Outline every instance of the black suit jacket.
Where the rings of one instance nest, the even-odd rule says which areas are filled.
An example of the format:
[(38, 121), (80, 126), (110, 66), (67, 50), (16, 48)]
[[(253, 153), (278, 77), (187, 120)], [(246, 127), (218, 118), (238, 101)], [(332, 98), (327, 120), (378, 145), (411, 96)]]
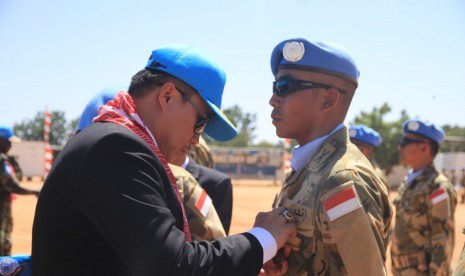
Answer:
[(222, 223), (226, 234), (229, 234), (232, 216), (233, 194), (232, 184), (230, 177), (223, 173), (207, 167), (200, 165), (190, 158), (186, 168), (196, 179), (210, 197)]
[(185, 242), (181, 206), (160, 161), (146, 143), (127, 128), (113, 123), (95, 123), (71, 139), (59, 155), (44, 185), (38, 200), (33, 228), (32, 253), (32, 275), (39, 275), (183, 275), (257, 275), (262, 264), (263, 251), (257, 239), (250, 234), (246, 233), (220, 239), (214, 243), (204, 242)]

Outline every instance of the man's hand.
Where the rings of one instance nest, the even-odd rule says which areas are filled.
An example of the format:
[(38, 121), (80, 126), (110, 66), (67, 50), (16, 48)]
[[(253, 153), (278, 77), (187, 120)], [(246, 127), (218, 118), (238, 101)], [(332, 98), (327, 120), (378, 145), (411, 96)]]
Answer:
[(257, 214), (255, 222), (253, 227), (260, 227), (265, 229), (271, 233), (275, 240), (277, 244), (277, 248), (279, 249), (283, 247), (290, 236), (295, 236), (297, 232), (297, 228), (295, 222), (289, 222), (282, 214), (286, 209), (279, 207), (269, 212), (261, 212)]

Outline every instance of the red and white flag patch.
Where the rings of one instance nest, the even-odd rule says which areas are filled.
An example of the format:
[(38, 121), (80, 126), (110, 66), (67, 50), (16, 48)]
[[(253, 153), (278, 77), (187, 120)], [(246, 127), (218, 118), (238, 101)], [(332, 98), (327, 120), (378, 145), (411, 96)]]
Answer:
[(448, 193), (444, 190), (446, 189), (441, 188), (435, 191), (431, 194), (430, 193), (430, 198), (433, 204), (434, 205), (440, 202), (449, 198)]
[(205, 190), (202, 190), (202, 192), (200, 196), (197, 200), (195, 204), (196, 209), (205, 217), (207, 216), (208, 212), (210, 209), (212, 204), (212, 200), (211, 199), (208, 195)]
[(362, 206), (359, 200), (354, 186), (349, 186), (340, 191), (324, 201), (323, 204), (327, 214), (330, 221), (332, 221), (338, 218), (359, 208)]

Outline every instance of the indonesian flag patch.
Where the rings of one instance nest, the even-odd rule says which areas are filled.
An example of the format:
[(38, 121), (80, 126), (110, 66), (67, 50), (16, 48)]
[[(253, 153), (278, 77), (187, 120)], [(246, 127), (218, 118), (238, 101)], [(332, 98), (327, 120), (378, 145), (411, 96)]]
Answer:
[(324, 207), (328, 216), (329, 220), (332, 221), (350, 212), (354, 211), (362, 206), (359, 200), (354, 186), (351, 185), (347, 187), (335, 194), (330, 197), (323, 202)]
[(205, 217), (206, 217), (210, 208), (212, 204), (212, 200), (211, 199), (208, 195), (205, 190), (202, 190), (202, 192), (195, 204), (196, 209)]
[(448, 199), (448, 193), (442, 188), (439, 189), (435, 191), (431, 194), (430, 193), (430, 198), (433, 204), (434, 205), (444, 200)]

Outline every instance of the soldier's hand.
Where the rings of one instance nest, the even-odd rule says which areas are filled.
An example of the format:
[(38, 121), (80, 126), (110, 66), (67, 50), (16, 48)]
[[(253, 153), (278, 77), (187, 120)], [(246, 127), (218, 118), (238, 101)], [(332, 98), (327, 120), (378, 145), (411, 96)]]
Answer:
[(257, 215), (255, 220), (254, 227), (260, 227), (265, 229), (270, 232), (273, 236), (277, 244), (278, 249), (282, 248), (285, 244), (287, 239), (291, 236), (295, 236), (297, 232), (297, 228), (294, 220), (290, 219), (289, 214), (282, 214), (286, 211), (283, 207), (279, 207), (269, 212), (261, 212)]
[(260, 275), (273, 276), (278, 276), (283, 275), (287, 272), (288, 268), (287, 258), (289, 255), (291, 250), (289, 246), (285, 246), (279, 250), (276, 256), (272, 259), (263, 265), (263, 273)]

